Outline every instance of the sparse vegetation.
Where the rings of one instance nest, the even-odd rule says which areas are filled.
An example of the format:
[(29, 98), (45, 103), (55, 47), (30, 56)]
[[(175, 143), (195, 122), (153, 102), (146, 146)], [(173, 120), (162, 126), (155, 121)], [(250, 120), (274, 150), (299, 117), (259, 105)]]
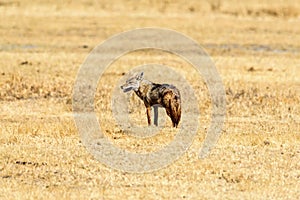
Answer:
[[(236, 0), (220, 1), (166, 1), (147, 0), (139, 1), (100, 1), (86, 0), (57, 2), (49, 0), (25, 1), (14, 1), (0, 0), (0, 57), (0, 199), (121, 199), (229, 199), (300, 199), (300, 62), (300, 28), (299, 24), (300, 6), (295, 1), (263, 0), (259, 1), (253, 0), (244, 2)], [(149, 152), (160, 148), (171, 141), (176, 133), (170, 129), (166, 129), (155, 136), (144, 140), (132, 137), (115, 124), (110, 107), (112, 93), (119, 79), (132, 67), (153, 62), (171, 66), (183, 75), (192, 86), (198, 99), (201, 116), (199, 129), (194, 142), (186, 154), (169, 167), (152, 173), (140, 174), (131, 174), (110, 169), (94, 159), (83, 146), (72, 117), (72, 88), (79, 68), (91, 49), (109, 37), (119, 32), (142, 27), (162, 27), (176, 30), (190, 36), (201, 44), (211, 56), (223, 80), (226, 91), (227, 105), (227, 115), (222, 136), (208, 158), (199, 160), (197, 155), (210, 123), (211, 106), (209, 93), (202, 79), (189, 64), (177, 56), (159, 51), (140, 51), (125, 55), (111, 65), (99, 82), (95, 99), (95, 106), (102, 129), (110, 140), (118, 146), (134, 152)], [(138, 106), (130, 110), (130, 117), (137, 124), (147, 126), (144, 107), (140, 100), (132, 96), (130, 102)], [(171, 123), (165, 116), (166, 123)]]

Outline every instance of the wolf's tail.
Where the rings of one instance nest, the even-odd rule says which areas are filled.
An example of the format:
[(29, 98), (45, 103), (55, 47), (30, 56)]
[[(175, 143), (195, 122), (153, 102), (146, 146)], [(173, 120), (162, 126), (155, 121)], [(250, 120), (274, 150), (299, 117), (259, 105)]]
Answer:
[(170, 115), (173, 125), (173, 126), (177, 128), (178, 125), (181, 118), (181, 102), (180, 95), (176, 94), (175, 92), (175, 94), (173, 93), (172, 97), (169, 101), (170, 107)]

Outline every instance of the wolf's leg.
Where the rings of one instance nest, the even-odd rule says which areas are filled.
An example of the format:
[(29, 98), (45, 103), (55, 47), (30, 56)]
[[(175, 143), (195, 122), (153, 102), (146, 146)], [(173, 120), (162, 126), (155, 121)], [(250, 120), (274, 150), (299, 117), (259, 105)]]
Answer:
[(146, 110), (148, 122), (149, 127), (151, 124), (151, 107), (146, 107), (147, 110)]
[(158, 125), (158, 107), (157, 106), (153, 106), (154, 108), (154, 123), (157, 127)]

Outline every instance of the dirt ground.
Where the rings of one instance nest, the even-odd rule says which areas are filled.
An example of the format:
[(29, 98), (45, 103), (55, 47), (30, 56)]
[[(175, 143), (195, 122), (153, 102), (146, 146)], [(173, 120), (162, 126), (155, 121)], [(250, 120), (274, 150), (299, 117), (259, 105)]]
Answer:
[[(21, 1), (0, 0), (0, 173), (0, 199), (300, 199), (300, 16), (300, 4), (292, 0), (285, 1), (275, 0), (224, 1), (212, 0), (203, 1), (135, 0), (122, 1), (70, 0), (60, 2), (51, 0)], [(155, 172), (135, 174), (111, 169), (95, 159), (84, 147), (74, 121), (72, 110), (72, 91), (78, 70), (92, 49), (113, 35), (124, 31), (145, 27), (168, 28), (187, 35), (199, 43), (211, 57), (223, 81), (226, 92), (226, 118), (221, 136), (217, 144), (206, 159), (197, 159), (211, 119), (211, 102), (208, 90), (201, 76), (197, 76), (190, 65), (180, 58), (160, 51), (145, 51), (135, 52), (125, 55), (111, 65), (99, 82), (95, 100), (95, 107), (105, 135), (117, 146), (136, 152), (148, 152), (158, 149), (172, 141), (176, 132), (172, 129), (167, 129), (154, 137), (141, 140), (128, 135), (113, 122), (110, 104), (113, 90), (118, 82), (132, 67), (153, 62), (171, 66), (179, 70), (195, 91), (200, 113), (199, 121), (200, 125), (193, 143), (186, 153), (169, 166)], [(132, 95), (131, 119), (147, 129), (145, 110), (141, 101)], [(169, 127), (172, 123), (166, 117), (163, 126)]]

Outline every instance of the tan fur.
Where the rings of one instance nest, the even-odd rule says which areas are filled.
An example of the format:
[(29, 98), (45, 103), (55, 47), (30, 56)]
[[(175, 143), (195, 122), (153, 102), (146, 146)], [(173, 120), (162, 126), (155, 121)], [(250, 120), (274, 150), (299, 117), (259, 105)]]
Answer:
[(129, 90), (134, 90), (138, 97), (143, 101), (146, 108), (147, 117), (148, 125), (151, 125), (151, 107), (157, 105), (164, 107), (168, 116), (170, 117), (172, 121), (173, 127), (178, 127), (179, 122), (181, 117), (181, 99), (179, 90), (175, 86), (167, 84), (157, 84), (147, 80), (143, 79), (143, 72), (137, 75), (128, 79), (125, 84), (120, 87), (126, 92), (131, 91)]

